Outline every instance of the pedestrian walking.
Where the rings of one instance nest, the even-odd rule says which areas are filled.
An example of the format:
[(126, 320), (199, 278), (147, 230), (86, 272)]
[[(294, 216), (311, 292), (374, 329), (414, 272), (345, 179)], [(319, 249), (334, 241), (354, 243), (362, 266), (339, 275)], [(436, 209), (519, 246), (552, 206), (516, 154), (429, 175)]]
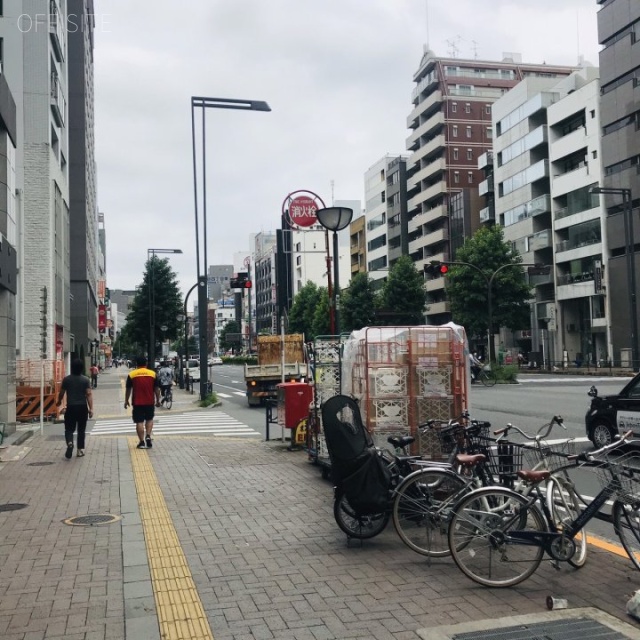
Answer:
[(128, 409), (131, 398), (133, 421), (136, 425), (136, 429), (139, 440), (138, 449), (147, 448), (152, 448), (152, 442), (151, 435), (153, 427), (154, 411), (155, 407), (160, 407), (160, 388), (158, 378), (155, 372), (147, 367), (147, 359), (143, 356), (139, 356), (136, 361), (136, 368), (127, 376), (124, 408)]
[(62, 405), (63, 399), (66, 393), (67, 399), (67, 404), (64, 417), (66, 449), (65, 456), (69, 460), (72, 456), (74, 445), (74, 433), (77, 428), (77, 456), (82, 458), (85, 454), (85, 435), (87, 420), (93, 416), (93, 399), (90, 381), (83, 373), (83, 364), (81, 360), (77, 359), (71, 362), (71, 374), (63, 379), (58, 396), (58, 406)]
[(98, 367), (94, 364), (90, 367), (91, 383), (91, 387), (93, 388), (97, 388), (97, 383), (99, 372), (99, 371)]

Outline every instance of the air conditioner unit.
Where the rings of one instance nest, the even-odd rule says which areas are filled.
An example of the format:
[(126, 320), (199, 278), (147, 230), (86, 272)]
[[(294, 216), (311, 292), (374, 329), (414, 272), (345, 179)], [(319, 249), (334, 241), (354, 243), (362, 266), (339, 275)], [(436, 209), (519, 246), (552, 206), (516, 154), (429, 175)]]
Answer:
[(576, 325), (572, 323), (568, 323), (570, 324), (567, 324), (566, 329), (568, 333), (572, 333), (576, 332)]

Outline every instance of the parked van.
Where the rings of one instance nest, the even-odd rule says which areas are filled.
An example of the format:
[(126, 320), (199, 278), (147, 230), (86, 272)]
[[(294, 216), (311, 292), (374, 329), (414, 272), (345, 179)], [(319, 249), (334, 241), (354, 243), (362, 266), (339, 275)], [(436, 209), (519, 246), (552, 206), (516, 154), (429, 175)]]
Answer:
[(187, 371), (189, 376), (192, 381), (199, 382), (201, 378), (200, 373), (200, 365), (199, 360), (193, 359), (187, 360)]

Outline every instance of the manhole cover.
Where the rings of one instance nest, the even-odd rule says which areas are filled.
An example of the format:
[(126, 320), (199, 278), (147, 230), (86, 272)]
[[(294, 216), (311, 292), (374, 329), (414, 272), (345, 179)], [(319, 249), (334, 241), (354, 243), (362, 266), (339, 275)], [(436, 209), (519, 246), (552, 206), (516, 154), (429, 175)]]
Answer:
[(27, 507), (29, 504), (21, 503), (9, 503), (5, 504), (0, 504), (0, 512), (6, 512), (19, 510)]
[(89, 526), (110, 524), (117, 521), (121, 520), (121, 516), (110, 514), (90, 514), (83, 516), (76, 516), (63, 520), (63, 523), (74, 526)]
[(28, 466), (46, 466), (54, 464), (53, 462), (49, 461), (41, 461), (43, 462), (38, 462), (28, 463)]
[(452, 640), (579, 640), (585, 638), (603, 640), (624, 640), (628, 637), (590, 618), (580, 618), (576, 619), (563, 619), (545, 622), (525, 624), (512, 627), (496, 628), (489, 630), (461, 633), (453, 635)]

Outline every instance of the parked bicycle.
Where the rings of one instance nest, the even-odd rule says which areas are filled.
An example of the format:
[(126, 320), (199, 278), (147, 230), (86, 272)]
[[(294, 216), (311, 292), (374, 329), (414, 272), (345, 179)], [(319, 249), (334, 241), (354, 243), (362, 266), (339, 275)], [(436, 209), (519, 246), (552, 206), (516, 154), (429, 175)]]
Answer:
[(568, 457), (575, 460), (567, 464), (596, 467), (603, 487), (588, 506), (573, 518), (564, 520), (559, 526), (540, 487), (552, 477), (549, 470), (521, 471), (518, 476), (534, 486), (528, 497), (507, 488), (492, 487), (477, 489), (461, 499), (454, 508), (449, 529), (448, 540), (453, 559), (464, 574), (479, 584), (495, 587), (509, 587), (520, 583), (532, 575), (538, 568), (545, 553), (549, 555), (557, 569), (560, 562), (569, 562), (579, 553), (576, 537), (611, 497), (615, 498), (612, 511), (614, 529), (633, 564), (640, 569), (640, 458), (634, 453), (617, 456), (618, 449), (628, 443), (633, 432), (629, 431), (618, 440), (595, 451)]

